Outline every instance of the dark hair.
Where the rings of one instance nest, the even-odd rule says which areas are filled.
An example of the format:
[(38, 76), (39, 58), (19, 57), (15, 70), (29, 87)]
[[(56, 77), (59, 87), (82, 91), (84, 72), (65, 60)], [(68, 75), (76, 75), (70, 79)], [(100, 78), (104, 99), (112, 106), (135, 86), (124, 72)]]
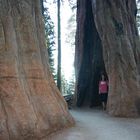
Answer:
[(100, 76), (100, 80), (102, 80), (102, 74), (104, 76), (104, 80), (107, 81), (108, 80), (107, 75), (103, 72), (101, 72)]

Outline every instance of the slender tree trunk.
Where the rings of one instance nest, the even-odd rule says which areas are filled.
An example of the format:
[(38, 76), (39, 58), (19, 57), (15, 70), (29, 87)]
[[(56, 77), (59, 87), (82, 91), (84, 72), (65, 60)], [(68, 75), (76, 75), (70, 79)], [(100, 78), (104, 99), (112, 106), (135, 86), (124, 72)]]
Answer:
[(40, 4), (40, 0), (32, 0), (28, 1), (24, 0), (21, 1), (17, 0), (0, 0), (0, 133), (0, 140), (41, 140), (46, 138), (48, 134), (57, 130), (64, 128), (73, 124), (73, 120), (68, 111), (67, 106), (63, 98), (60, 94), (55, 84), (49, 69), (48, 58), (47, 51), (45, 45), (45, 40), (43, 24), (42, 20)]
[(57, 18), (58, 22), (58, 59), (57, 74), (57, 86), (60, 91), (61, 91), (61, 23), (60, 14), (60, 10), (61, 0), (57, 0), (57, 5), (58, 11), (57, 15), (58, 13), (58, 20)]
[[(99, 76), (97, 72), (104, 70), (104, 62), (109, 80), (109, 89), (108, 108), (108, 112), (113, 115), (118, 116), (136, 116), (140, 115), (140, 62), (139, 64), (140, 56), (139, 37), (137, 32), (135, 16), (136, 16), (136, 5), (135, 0), (101, 0), (88, 0), (90, 1), (82, 0), (78, 0), (78, 11), (77, 20), (78, 26), (77, 30), (76, 53), (75, 63), (76, 67), (77, 75), (77, 92), (79, 99), (80, 103), (83, 103), (85, 96), (92, 97), (92, 103), (97, 99), (96, 94), (96, 89), (98, 85)], [(93, 60), (93, 63), (89, 66), (91, 59)], [(86, 73), (87, 69), (93, 71)], [(102, 55), (102, 49), (103, 51), (103, 58)], [(89, 26), (90, 30), (87, 30)], [(80, 79), (82, 78), (84, 73), (84, 78)], [(94, 81), (90, 80), (94, 78)], [(88, 18), (90, 14), (90, 19)], [(87, 51), (93, 49), (89, 52)], [(81, 86), (86, 85), (85, 87)], [(89, 35), (87, 38), (87, 34)], [(89, 88), (91, 89), (89, 92)]]
[(44, 7), (43, 0), (40, 0), (41, 6), (42, 15), (44, 15)]

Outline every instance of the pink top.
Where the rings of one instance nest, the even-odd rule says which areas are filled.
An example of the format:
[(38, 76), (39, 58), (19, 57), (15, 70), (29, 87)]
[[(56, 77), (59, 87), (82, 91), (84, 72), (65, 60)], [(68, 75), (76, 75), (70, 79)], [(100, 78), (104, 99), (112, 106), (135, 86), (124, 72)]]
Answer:
[(108, 91), (108, 82), (106, 81), (100, 81), (99, 84), (99, 94), (103, 93), (107, 93)]

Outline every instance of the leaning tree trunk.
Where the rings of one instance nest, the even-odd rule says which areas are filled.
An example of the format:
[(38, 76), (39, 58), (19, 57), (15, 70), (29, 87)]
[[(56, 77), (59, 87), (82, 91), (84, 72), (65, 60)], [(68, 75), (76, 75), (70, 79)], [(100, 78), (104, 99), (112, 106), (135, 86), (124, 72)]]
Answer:
[(49, 69), (47, 51), (45, 47), (44, 29), (41, 15), (40, 0), (28, 0), (30, 1), (22, 0), (0, 0), (0, 140), (33, 140), (37, 139), (40, 140), (46, 137), (50, 133), (59, 129), (72, 125), (74, 121), (71, 116), (68, 112), (66, 104), (59, 92), (50, 73)]
[[(75, 65), (76, 65), (77, 91), (79, 101), (83, 100), (83, 94), (85, 97), (88, 92), (90, 97), (92, 93), (93, 100), (97, 99), (93, 95), (95, 95), (95, 91), (97, 87), (98, 79), (96, 72), (104, 70), (104, 61), (109, 80), (109, 89), (108, 110), (110, 114), (117, 116), (136, 116), (140, 115), (140, 61), (140, 47), (139, 38), (136, 26), (136, 22), (135, 18), (136, 14), (136, 5), (135, 0), (88, 0), (78, 0), (78, 4), (77, 21), (78, 24), (77, 33)], [(87, 69), (91, 71), (92, 70), (93, 75), (89, 74), (86, 74)], [(87, 79), (83, 80), (79, 79), (85, 74)], [(93, 87), (94, 90), (88, 91), (88, 86)], [(82, 81), (87, 82), (85, 87), (82, 86)], [(91, 80), (92, 79), (96, 80), (96, 84)], [(89, 66), (91, 60), (92, 59), (93, 63)], [(87, 57), (89, 57), (87, 62), (85, 62)], [(92, 52), (91, 52), (90, 48), (93, 48)], [(103, 58), (102, 55), (102, 48), (103, 50)], [(90, 14), (90, 20), (88, 17)], [(90, 68), (94, 66), (94, 69)], [(97, 66), (100, 65), (100, 68)], [(96, 75), (97, 77), (93, 76)], [(84, 91), (84, 93), (81, 92)]]

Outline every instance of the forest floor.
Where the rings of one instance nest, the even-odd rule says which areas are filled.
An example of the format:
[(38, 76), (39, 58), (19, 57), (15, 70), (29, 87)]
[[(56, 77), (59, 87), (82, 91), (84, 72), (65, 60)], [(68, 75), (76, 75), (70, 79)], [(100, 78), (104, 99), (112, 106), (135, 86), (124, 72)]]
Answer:
[(135, 119), (127, 118), (118, 118), (109, 116), (106, 112), (101, 110), (102, 109), (90, 109), (87, 108), (83, 109), (73, 109), (70, 111), (76, 122), (76, 123), (75, 127), (70, 128), (63, 131), (60, 131), (55, 134), (53, 134), (49, 140), (140, 140), (140, 118)]

